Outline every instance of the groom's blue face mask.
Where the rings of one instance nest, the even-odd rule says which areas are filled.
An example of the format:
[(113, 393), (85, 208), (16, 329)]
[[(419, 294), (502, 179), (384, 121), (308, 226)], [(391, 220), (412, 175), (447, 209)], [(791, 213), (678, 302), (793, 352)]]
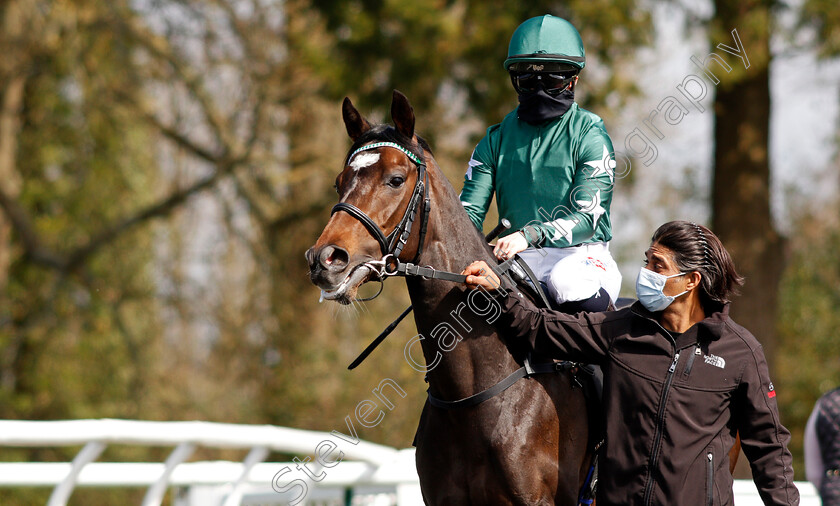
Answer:
[(679, 273), (668, 276), (654, 272), (646, 268), (642, 267), (637, 278), (636, 285), (636, 291), (638, 299), (647, 310), (653, 312), (661, 311), (668, 307), (676, 298), (690, 291), (686, 290), (674, 296), (667, 296), (663, 292), (667, 279), (685, 275), (687, 273)]

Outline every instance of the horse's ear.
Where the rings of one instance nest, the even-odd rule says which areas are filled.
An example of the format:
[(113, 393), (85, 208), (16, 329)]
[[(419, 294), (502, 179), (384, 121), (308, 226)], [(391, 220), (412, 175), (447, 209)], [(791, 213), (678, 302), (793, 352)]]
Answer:
[(413, 140), (414, 136), (415, 118), (413, 109), (405, 95), (394, 89), (391, 110), (391, 115), (397, 130), (408, 138)]
[(371, 129), (371, 125), (358, 111), (353, 105), (349, 98), (345, 96), (342, 106), (342, 113), (347, 132), (351, 139), (355, 141), (364, 133)]

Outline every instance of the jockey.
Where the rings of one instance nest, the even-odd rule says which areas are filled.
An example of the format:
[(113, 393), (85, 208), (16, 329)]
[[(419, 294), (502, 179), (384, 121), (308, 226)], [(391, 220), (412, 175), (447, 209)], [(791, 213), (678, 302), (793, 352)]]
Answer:
[(500, 217), (509, 219), (513, 227), (497, 243), (494, 252), (498, 259), (504, 260), (518, 254), (526, 261), (559, 308), (565, 312), (602, 311), (617, 298), (622, 278), (608, 248), (611, 237), (610, 206), (614, 181), (615, 164), (612, 144), (600, 117), (579, 107), (574, 101), (574, 89), (586, 61), (582, 40), (574, 26), (562, 18), (546, 15), (529, 19), (518, 27), (511, 38), (507, 58), (504, 63), (519, 98), (519, 106), (496, 125), (491, 126), (472, 154), (460, 198), (469, 217), (480, 231), (494, 193)]

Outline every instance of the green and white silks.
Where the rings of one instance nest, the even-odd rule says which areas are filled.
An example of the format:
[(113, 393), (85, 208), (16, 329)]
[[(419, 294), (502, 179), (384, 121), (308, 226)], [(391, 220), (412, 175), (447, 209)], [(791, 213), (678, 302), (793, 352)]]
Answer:
[(531, 246), (562, 248), (597, 242), (608, 242), (612, 236), (609, 210), (613, 192), (615, 163), (612, 144), (600, 117), (574, 105), (562, 116), (539, 125), (532, 125), (518, 119), (515, 109), (502, 122), (489, 128), (486, 135), (479, 143), (470, 160), (460, 198), (468, 215), (480, 230), (495, 193), (500, 216), (511, 221), (512, 227), (508, 233), (525, 229)]

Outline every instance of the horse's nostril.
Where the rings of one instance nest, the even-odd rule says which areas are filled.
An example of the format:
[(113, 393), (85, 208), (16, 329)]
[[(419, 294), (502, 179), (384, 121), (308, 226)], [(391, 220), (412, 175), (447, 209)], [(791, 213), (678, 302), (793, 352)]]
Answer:
[(305, 258), (309, 267), (310, 267), (310, 271), (315, 265), (314, 258), (314, 248), (309, 248), (305, 253)]
[(322, 251), (320, 257), (322, 266), (331, 270), (341, 270), (347, 266), (349, 262), (349, 254), (342, 248), (334, 246), (327, 246)]

